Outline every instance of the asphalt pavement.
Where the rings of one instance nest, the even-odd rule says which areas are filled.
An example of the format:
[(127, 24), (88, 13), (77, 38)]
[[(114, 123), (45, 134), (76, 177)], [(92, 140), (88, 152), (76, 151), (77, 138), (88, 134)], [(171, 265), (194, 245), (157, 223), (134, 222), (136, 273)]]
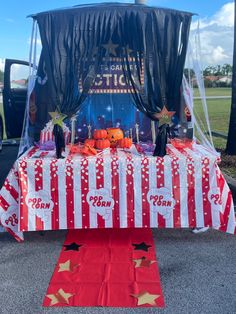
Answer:
[[(181, 313), (202, 314), (207, 313), (218, 314), (231, 314), (236, 313), (236, 236), (226, 234), (211, 230), (205, 233), (196, 235), (189, 230), (172, 230), (153, 230), (154, 237), (163, 291), (167, 308), (162, 310), (155, 308), (137, 308), (133, 309), (121, 308), (43, 308), (42, 303), (65, 237), (66, 231), (55, 231), (45, 232), (43, 236), (38, 232), (30, 232), (25, 234), (25, 243), (18, 244), (11, 236), (5, 233), (0, 233), (0, 314), (33, 314), (48, 313), (119, 314), (143, 314), (164, 313), (177, 314)], [(0, 177), (2, 182), (17, 154), (17, 148), (5, 147), (0, 155)]]

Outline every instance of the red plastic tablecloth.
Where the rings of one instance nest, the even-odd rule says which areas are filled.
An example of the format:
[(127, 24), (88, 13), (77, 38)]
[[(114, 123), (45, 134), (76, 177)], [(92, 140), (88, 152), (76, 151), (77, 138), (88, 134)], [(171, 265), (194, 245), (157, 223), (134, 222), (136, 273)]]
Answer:
[(191, 228), (207, 226), (230, 233), (235, 233), (235, 216), (232, 196), (228, 186), (217, 164), (217, 157), (208, 151), (202, 146), (197, 144), (191, 149), (176, 149), (172, 145), (168, 145), (168, 154), (164, 158), (139, 155), (135, 149), (126, 152), (122, 150), (108, 150), (94, 157), (71, 156), (67, 154), (67, 158), (56, 160), (52, 152), (41, 152), (36, 148), (31, 148), (25, 155), (18, 159), (8, 176), (0, 193), (0, 223), (19, 240), (23, 238), (22, 231), (93, 228)]

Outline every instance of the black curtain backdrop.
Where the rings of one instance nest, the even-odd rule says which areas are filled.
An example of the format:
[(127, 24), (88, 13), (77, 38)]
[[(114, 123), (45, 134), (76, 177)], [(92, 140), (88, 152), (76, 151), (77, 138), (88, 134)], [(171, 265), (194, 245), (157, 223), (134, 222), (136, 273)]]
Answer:
[[(62, 112), (70, 116), (79, 110), (94, 84), (97, 75), (101, 70), (101, 66), (109, 62), (111, 57), (119, 59), (122, 65), (124, 76), (133, 98), (133, 102), (138, 109), (152, 119), (156, 119), (155, 114), (161, 111), (164, 105), (170, 110), (178, 112), (180, 104), (180, 92), (192, 14), (169, 9), (150, 7), (141, 5), (106, 3), (102, 4), (78, 6), (72, 8), (55, 10), (41, 13), (32, 16), (38, 23), (42, 44), (42, 52), (38, 72), (40, 79), (36, 81), (35, 93), (37, 101), (43, 108), (43, 113), (37, 118), (46, 121), (47, 112), (57, 108)], [(42, 85), (42, 79), (46, 74), (47, 78), (46, 84)]]

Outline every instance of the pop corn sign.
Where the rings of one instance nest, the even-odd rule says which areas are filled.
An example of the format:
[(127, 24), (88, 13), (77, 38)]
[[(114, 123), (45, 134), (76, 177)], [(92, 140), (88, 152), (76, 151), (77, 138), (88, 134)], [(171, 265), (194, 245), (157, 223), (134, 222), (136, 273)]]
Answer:
[(162, 215), (166, 218), (168, 218), (172, 211), (175, 205), (175, 201), (172, 196), (171, 192), (167, 188), (163, 188), (157, 189), (159, 188), (154, 188), (150, 190), (149, 191), (147, 195), (148, 202), (150, 203), (151, 207), (151, 211), (158, 213)]
[(209, 192), (208, 196), (209, 200), (212, 204), (213, 205), (222, 205), (222, 200), (220, 192), (220, 189), (216, 187), (216, 188), (211, 189)]
[(218, 187), (214, 187), (209, 191), (208, 196), (208, 198), (211, 204), (213, 209), (217, 211), (221, 211), (223, 214), (224, 210), (222, 207), (222, 198), (220, 190)]
[(49, 195), (48, 192), (44, 191), (45, 190), (41, 190), (37, 192), (29, 192), (26, 197), (26, 203), (29, 209), (29, 213), (32, 215), (34, 214), (40, 218), (46, 220), (47, 220), (49, 215), (51, 215), (51, 212), (54, 206), (54, 204)]
[(11, 207), (10, 205), (6, 212), (5, 210), (2, 214), (0, 218), (1, 223), (4, 227), (9, 228), (14, 232), (17, 232), (18, 230), (19, 219), (18, 218), (18, 205), (12, 205)]
[(90, 191), (87, 195), (87, 201), (89, 204), (92, 211), (93, 212), (98, 214), (104, 218), (105, 220), (110, 218), (111, 213), (114, 206), (114, 201), (112, 197), (110, 196), (109, 191), (103, 188), (99, 189), (95, 189)]

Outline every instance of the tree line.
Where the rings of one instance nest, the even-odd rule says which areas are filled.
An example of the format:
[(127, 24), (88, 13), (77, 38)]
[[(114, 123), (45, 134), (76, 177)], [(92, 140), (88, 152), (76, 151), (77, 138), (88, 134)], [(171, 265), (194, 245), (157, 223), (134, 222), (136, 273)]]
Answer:
[[(233, 67), (229, 64), (226, 64), (222, 65), (208, 66), (203, 69), (203, 75), (204, 77), (211, 76), (232, 76)], [(184, 73), (188, 78), (189, 74), (191, 78), (194, 78), (194, 70), (192, 69), (184, 69)]]
[[(212, 87), (231, 87), (232, 85), (232, 75), (233, 69), (232, 65), (228, 64), (224, 64), (222, 65), (208, 66), (203, 69), (203, 74), (205, 87), (209, 88)], [(193, 69), (184, 69), (184, 75), (188, 78), (190, 78), (192, 83), (193, 87), (197, 87), (197, 83), (195, 78), (195, 74)]]
[(206, 76), (231, 76), (232, 74), (233, 69), (232, 65), (228, 64), (223, 64), (225, 65), (208, 66), (203, 70), (203, 75)]

